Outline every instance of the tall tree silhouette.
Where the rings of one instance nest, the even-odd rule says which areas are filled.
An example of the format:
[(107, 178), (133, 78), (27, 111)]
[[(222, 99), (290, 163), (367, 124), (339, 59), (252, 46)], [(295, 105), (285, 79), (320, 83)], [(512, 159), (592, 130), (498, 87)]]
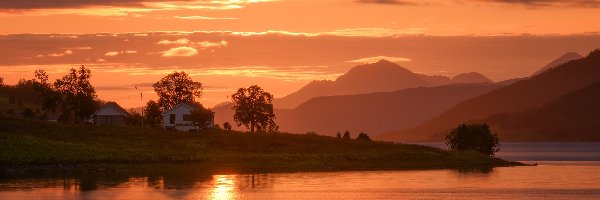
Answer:
[(158, 96), (159, 97), (158, 104), (162, 107), (163, 111), (167, 110), (180, 103), (191, 103), (195, 102), (195, 99), (200, 97), (202, 93), (202, 84), (199, 82), (193, 81), (187, 73), (183, 72), (174, 72), (164, 77), (159, 81), (153, 84), (154, 89)]
[(244, 125), (251, 130), (249, 131), (253, 133), (255, 129), (260, 130), (277, 131), (278, 127), (274, 122), (275, 116), (273, 112), (273, 96), (256, 85), (253, 85), (248, 88), (240, 88), (236, 93), (231, 96), (236, 105), (231, 109), (235, 110), (234, 119), (238, 126)]
[[(70, 107), (66, 113), (63, 113), (63, 116), (70, 116), (64, 114), (71, 114), (67, 112), (71, 110), (73, 118), (76, 122), (80, 122), (88, 117), (93, 113), (94, 113), (98, 106), (94, 100), (97, 96), (94, 87), (90, 84), (91, 70), (87, 69), (82, 65), (79, 69), (71, 68), (70, 72), (61, 79), (56, 80), (54, 86), (58, 92), (62, 94), (64, 99), (63, 107)], [(66, 120), (70, 120), (68, 117)]]

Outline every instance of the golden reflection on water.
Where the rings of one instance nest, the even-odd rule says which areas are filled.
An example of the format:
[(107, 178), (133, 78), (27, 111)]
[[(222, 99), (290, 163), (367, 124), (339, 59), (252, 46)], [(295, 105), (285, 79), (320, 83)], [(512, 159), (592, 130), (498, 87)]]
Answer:
[(420, 170), (392, 171), (307, 172), (295, 173), (213, 175), (192, 173), (143, 176), (130, 176), (126, 174), (95, 174), (64, 179), (58, 178), (41, 178), (0, 180), (0, 199), (112, 199), (116, 200), (143, 199), (147, 200), (180, 199), (286, 199), (294, 200), (301, 199), (388, 199), (392, 197), (398, 199), (566, 199), (600, 199), (600, 161), (594, 164), (576, 165), (570, 164), (541, 164), (535, 167), (514, 167), (496, 168), (490, 171)]
[(231, 175), (217, 175), (213, 176), (213, 184), (212, 189), (210, 195), (210, 199), (219, 200), (233, 199), (236, 197), (235, 190), (235, 176)]

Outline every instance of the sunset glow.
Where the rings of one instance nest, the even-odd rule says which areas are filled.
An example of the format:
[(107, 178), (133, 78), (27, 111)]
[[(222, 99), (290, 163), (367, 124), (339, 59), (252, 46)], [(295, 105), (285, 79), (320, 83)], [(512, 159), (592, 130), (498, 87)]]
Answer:
[(206, 86), (201, 103), (211, 106), (227, 101), (235, 89), (255, 84), (262, 85), (278, 98), (294, 92), (312, 80), (334, 80), (355, 65), (386, 59), (395, 62), (412, 71), (423, 74), (452, 76), (466, 72), (477, 71), (496, 81), (527, 76), (565, 52), (576, 52), (583, 54), (599, 47), (600, 37), (600, 15), (600, 1), (573, 1), (429, 0), (425, 1), (399, 0), (372, 1), (368, 0), (227, 0), (205, 1), (119, 0), (115, 1), (80, 0), (59, 2), (35, 1), (0, 1), (0, 46), (0, 75), (7, 84), (15, 84), (21, 78), (32, 79), (34, 70), (41, 69), (48, 71), (52, 79), (62, 76), (69, 68), (84, 65), (92, 70), (94, 83), (101, 99), (116, 101), (126, 107), (140, 107), (134, 86), (141, 86), (148, 100), (155, 98), (150, 84), (172, 71), (185, 71)]

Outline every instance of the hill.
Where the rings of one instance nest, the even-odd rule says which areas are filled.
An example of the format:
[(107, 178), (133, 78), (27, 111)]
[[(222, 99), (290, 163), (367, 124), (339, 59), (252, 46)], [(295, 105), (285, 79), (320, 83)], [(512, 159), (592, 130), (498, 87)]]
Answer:
[(498, 89), (493, 91), (467, 100), (460, 103), (436, 118), (428, 121), (421, 125), (407, 130), (389, 133), (381, 136), (381, 139), (392, 140), (442, 140), (441, 136), (459, 123), (467, 122), (471, 120), (482, 119), (492, 114), (505, 113), (512, 113), (538, 109), (569, 93), (596, 83), (600, 81), (600, 50), (595, 50), (585, 58), (568, 62), (560, 66), (550, 69), (543, 73)]
[(448, 84), (452, 82), (450, 78), (443, 76), (429, 76), (412, 72), (391, 61), (381, 60), (376, 63), (360, 65), (353, 68), (345, 74), (340, 76), (334, 81), (313, 81), (308, 84), (299, 90), (289, 95), (275, 100), (274, 105), (276, 108), (287, 109), (295, 108), (302, 103), (312, 98), (322, 96), (347, 95), (380, 92), (389, 92), (409, 88), (434, 86), (438, 86)]
[(489, 115), (486, 119), (474, 121), (478, 123), (488, 123), (499, 135), (503, 141), (525, 141), (529, 140), (538, 141), (600, 141), (600, 82), (567, 94), (561, 97), (549, 104), (538, 109), (514, 113), (505, 113)]
[(250, 171), (255, 172), (295, 171), (350, 170), (449, 168), (489, 167), (520, 165), (495, 158), (490, 158), (474, 152), (451, 152), (431, 147), (337, 138), (312, 135), (303, 135), (280, 133), (261, 133), (251, 134), (232, 131), (213, 130), (202, 132), (176, 132), (157, 129), (129, 127), (108, 127), (78, 126), (47, 122), (18, 120), (10, 118), (0, 118), (0, 175), (12, 175), (27, 169), (39, 172), (44, 169), (63, 172), (74, 170), (90, 171), (110, 169), (114, 171), (137, 169), (147, 166), (152, 170), (158, 170), (157, 165), (164, 169), (166, 163), (176, 167), (188, 167), (218, 170), (228, 169), (240, 172)]
[(455, 83), (493, 83), (493, 81), (481, 74), (477, 72), (472, 72), (468, 73), (463, 73), (456, 76), (452, 78), (452, 82)]
[[(293, 133), (303, 133), (314, 131), (320, 134), (333, 136), (338, 132), (349, 131), (355, 135), (362, 131), (372, 135), (415, 126), (439, 115), (444, 111), (464, 100), (490, 91), (499, 87), (497, 84), (486, 84), (454, 84), (429, 88), (425, 87), (404, 89), (399, 91), (352, 95), (326, 96), (313, 98), (294, 109), (275, 109), (276, 121), (281, 131)], [(233, 122), (233, 103), (220, 105), (212, 109), (215, 114), (215, 123), (220, 124)], [(242, 127), (233, 126), (237, 130), (246, 130)]]
[(568, 52), (566, 53), (560, 57), (552, 61), (548, 64), (537, 71), (530, 76), (535, 76), (540, 74), (548, 70), (553, 68), (564, 64), (568, 62), (573, 60), (577, 60), (582, 58), (584, 57), (575, 52)]
[(348, 130), (352, 133), (365, 132), (372, 135), (415, 126), (440, 114), (463, 100), (479, 95), (497, 88), (496, 84), (454, 84), (450, 85), (427, 88), (426, 87), (405, 89), (394, 92), (385, 92), (366, 94), (317, 97), (310, 100), (291, 110), (280, 110), (276, 113), (278, 118), (277, 122), (283, 131), (295, 133), (305, 133), (309, 131), (315, 131), (320, 134), (331, 135)]

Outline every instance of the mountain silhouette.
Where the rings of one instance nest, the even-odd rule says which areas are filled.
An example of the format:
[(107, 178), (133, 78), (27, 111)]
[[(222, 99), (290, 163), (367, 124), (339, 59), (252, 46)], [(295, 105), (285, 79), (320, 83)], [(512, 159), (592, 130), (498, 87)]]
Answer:
[(390, 92), (408, 88), (427, 87), (438, 86), (453, 83), (450, 78), (443, 76), (431, 76), (415, 73), (408, 70), (395, 63), (385, 60), (381, 60), (375, 63), (359, 65), (351, 69), (345, 74), (340, 76), (334, 81), (313, 81), (292, 94), (286, 96), (275, 100), (274, 104), (275, 108), (291, 109), (312, 98), (322, 96), (345, 95), (359, 94), (379, 92)]
[[(353, 133), (366, 132), (371, 135), (411, 127), (419, 124), (440, 114), (460, 102), (467, 99), (492, 90), (498, 88), (498, 84), (481, 83), (483, 84), (456, 84), (434, 87), (409, 88), (393, 92), (386, 92), (352, 95), (326, 96), (313, 98), (294, 109), (275, 109), (276, 119), (281, 131), (295, 133), (305, 133), (311, 131), (324, 135), (335, 135), (338, 131), (342, 132), (347, 130)], [(233, 104), (213, 108), (216, 123), (233, 122), (233, 112), (231, 108)]]
[(312, 130), (323, 135), (333, 135), (337, 132), (343, 132), (347, 130), (353, 133), (366, 132), (372, 135), (410, 127), (417, 125), (440, 114), (463, 100), (479, 95), (497, 88), (496, 84), (454, 84), (445, 86), (412, 88), (400, 90), (395, 92), (385, 92), (365, 94), (316, 97), (291, 110), (279, 110), (276, 120), (282, 131), (296, 133), (304, 133)]
[(460, 103), (442, 114), (438, 117), (428, 121), (416, 127), (401, 131), (393, 132), (381, 135), (379, 139), (392, 140), (443, 140), (443, 135), (458, 124), (485, 118), (492, 114), (521, 112), (529, 110), (534, 110), (546, 105), (566, 94), (591, 85), (600, 82), (600, 50), (594, 50), (585, 58), (571, 61), (540, 74), (500, 88), (490, 92), (467, 100)]
[(584, 57), (575, 52), (568, 52), (566, 53), (560, 57), (554, 60), (531, 75), (531, 76), (535, 76), (540, 74), (548, 70), (564, 64), (568, 62), (573, 60), (577, 60), (582, 58)]
[(473, 121), (479, 123), (486, 123), (490, 125), (494, 131), (499, 133), (499, 137), (504, 141), (600, 141), (600, 102), (600, 82), (567, 94), (561, 97), (549, 104), (538, 109), (514, 113), (507, 113), (493, 114), (482, 120)]
[(485, 76), (477, 72), (470, 72), (468, 73), (463, 73), (456, 76), (452, 78), (452, 82), (455, 83), (492, 83), (494, 82)]

